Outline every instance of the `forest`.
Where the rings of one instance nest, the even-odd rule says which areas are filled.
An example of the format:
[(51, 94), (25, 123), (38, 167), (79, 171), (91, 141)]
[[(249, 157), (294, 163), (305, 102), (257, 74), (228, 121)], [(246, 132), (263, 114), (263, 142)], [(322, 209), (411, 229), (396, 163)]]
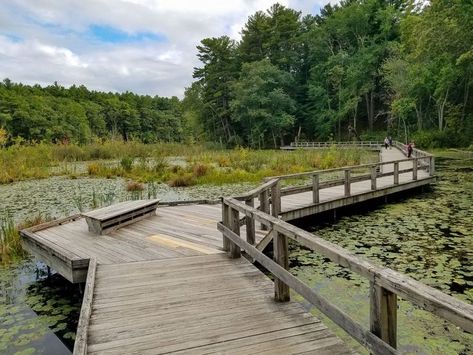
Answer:
[(259, 11), (250, 16), (241, 31), (241, 39), (237, 41), (226, 36), (203, 39), (197, 47), (197, 54), (200, 64), (194, 70), (195, 81), (187, 88), (183, 99), (142, 96), (131, 93), (104, 93), (91, 91), (83, 86), (65, 88), (56, 84), (44, 88), (12, 83), (6, 78), (0, 86), (0, 144), (6, 145), (20, 141), (33, 141), (86, 143), (98, 139), (138, 140), (146, 143), (161, 142), (219, 142), (230, 147), (272, 148), (296, 140), (326, 140), (379, 139), (388, 134), (402, 141), (413, 140), (422, 147), (469, 146), (473, 143), (473, 9), (470, 2), (462, 0), (432, 0), (428, 2), (405, 0), (343, 0), (337, 5), (327, 5), (316, 15), (303, 15), (299, 11), (276, 4), (266, 11)]
[(137, 140), (146, 143), (182, 141), (185, 135), (185, 128), (183, 124), (181, 103), (177, 97), (168, 98), (137, 95), (129, 92), (123, 93), (105, 93), (88, 90), (84, 85), (65, 88), (55, 83), (44, 88), (38, 85), (31, 86), (13, 83), (9, 79), (5, 79), (0, 85), (0, 146), (10, 144), (26, 142), (47, 142), (64, 144), (73, 143), (84, 144), (106, 139), (130, 141)]

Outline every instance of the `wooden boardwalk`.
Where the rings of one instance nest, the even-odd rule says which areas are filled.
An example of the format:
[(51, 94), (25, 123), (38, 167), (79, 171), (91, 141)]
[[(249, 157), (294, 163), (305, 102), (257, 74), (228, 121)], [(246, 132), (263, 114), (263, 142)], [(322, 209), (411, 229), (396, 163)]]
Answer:
[(306, 312), (299, 303), (275, 303), (272, 296), (273, 284), (269, 279), (245, 259), (229, 259), (226, 255), (219, 254), (175, 259), (104, 265), (97, 265), (90, 318), (88, 327), (87, 354), (159, 354), (172, 353), (205, 354), (211, 353), (244, 354), (264, 353), (273, 354), (311, 353), (316, 354), (349, 354), (353, 353), (316, 318)]
[[(29, 251), (44, 261), (71, 282), (85, 282), (89, 258), (96, 258), (98, 263), (103, 264), (123, 263), (136, 261), (155, 260), (220, 253), (223, 253), (221, 233), (216, 229), (216, 224), (221, 218), (221, 207), (217, 205), (184, 205), (169, 207), (160, 207), (155, 215), (123, 227), (106, 235), (97, 236), (89, 231), (85, 218), (78, 216), (64, 219), (61, 224), (48, 224), (34, 228), (30, 232), (24, 231), (23, 245)], [(266, 233), (256, 229), (256, 241), (260, 241)]]
[(394, 168), (393, 164), (388, 164), (381, 166), (380, 173), (389, 175), (375, 178), (376, 190), (372, 191), (372, 184), (371, 180), (366, 180), (350, 183), (350, 196), (346, 198), (344, 185), (335, 186), (320, 190), (319, 195), (319, 202), (314, 206), (312, 191), (303, 192), (286, 196), (282, 196), (281, 201), (282, 208), (281, 213), (281, 217), (287, 221), (313, 215), (330, 210), (334, 210), (338, 208), (356, 204), (357, 202), (361, 202), (422, 186), (431, 184), (435, 179), (428, 171), (419, 169), (417, 173), (417, 177), (414, 181), (412, 171), (407, 171), (413, 168), (412, 161), (405, 161), (405, 155), (397, 148), (388, 149), (381, 148), (380, 157), (381, 162), (388, 162), (401, 161), (398, 166), (400, 172), (406, 171), (398, 174), (398, 183), (395, 187), (393, 172)]
[[(89, 229), (84, 216), (78, 215), (51, 222), (21, 231), (23, 246), (71, 282), (86, 282), (86, 286), (74, 353), (78, 355), (89, 353), (137, 353), (239, 353), (282, 353), (346, 354), (352, 352), (317, 319), (304, 311), (300, 304), (289, 301), (289, 286), (317, 307), (373, 353), (395, 354), (395, 291), (407, 297), (423, 288), (416, 284), (394, 281), (392, 289), (387, 279), (392, 275), (364, 261), (359, 261), (344, 250), (283, 221), (307, 216), (429, 184), (435, 180), (433, 157), (419, 150), (415, 159), (406, 159), (399, 149), (381, 150), (381, 163), (375, 164), (276, 177), (243, 196), (221, 200), (221, 204), (181, 204), (157, 207), (156, 214), (144, 210), (132, 224), (128, 223), (135, 213), (123, 207), (124, 218), (113, 213), (113, 225), (110, 229), (107, 220)], [(366, 330), (288, 272), (288, 237), (369, 278), (373, 288), (371, 307), (371, 330)], [(428, 291), (435, 296), (425, 299), (418, 295), (413, 298), (432, 309), (448, 309), (447, 318), (469, 329), (473, 311), (437, 291)], [(281, 188), (280, 181), (302, 177), (312, 179), (310, 185)], [(263, 248), (274, 238), (274, 262), (262, 253)], [(276, 277), (274, 283), (249, 261), (256, 260)], [(145, 206), (146, 202), (132, 203), (135, 208)], [(249, 259), (240, 258), (242, 248)], [(88, 213), (88, 217), (96, 218), (96, 213)], [(323, 181), (326, 172), (332, 177)]]

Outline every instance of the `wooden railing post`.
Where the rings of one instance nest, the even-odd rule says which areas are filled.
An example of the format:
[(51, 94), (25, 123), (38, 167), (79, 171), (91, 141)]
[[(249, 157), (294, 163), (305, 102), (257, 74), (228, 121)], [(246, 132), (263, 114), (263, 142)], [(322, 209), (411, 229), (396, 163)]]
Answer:
[(435, 174), (435, 163), (434, 156), (430, 156), (429, 163), (429, 175), (432, 176)]
[(395, 349), (397, 346), (397, 295), (378, 285), (371, 281), (370, 286), (370, 331)]
[[(230, 228), (229, 208), (229, 206), (225, 203), (223, 199), (222, 200), (222, 221), (223, 225), (229, 228)], [(230, 241), (227, 237), (223, 236), (223, 250), (228, 252), (230, 249)]]
[[(275, 262), (288, 271), (289, 265), (288, 242), (287, 237), (283, 234), (274, 231), (273, 242), (274, 254), (273, 258)], [(286, 302), (290, 300), (290, 290), (288, 286), (282, 281), (277, 278), (276, 277), (274, 282), (275, 290), (275, 300), (279, 302)]]
[[(249, 244), (254, 245), (255, 243), (255, 220), (246, 216), (245, 221), (246, 219), (246, 233), (247, 241)], [(251, 198), (245, 201), (246, 206), (254, 207), (254, 200), (255, 199)]]
[(417, 180), (418, 175), (417, 173), (417, 169), (418, 171), (417, 167), (418, 161), (417, 163), (417, 158), (413, 158), (413, 180)]
[[(238, 235), (240, 235), (240, 228), (239, 211), (235, 209), (231, 208), (230, 209), (230, 227), (233, 232)], [(229, 256), (232, 258), (240, 258), (241, 256), (241, 251), (240, 247), (236, 244), (230, 241), (230, 245)]]
[(394, 184), (397, 185), (399, 184), (399, 162), (394, 162), (394, 169), (393, 174), (394, 180)]
[(320, 200), (318, 199), (320, 198), (319, 193), (319, 176), (318, 174), (314, 174), (312, 177), (313, 189), (312, 187), (313, 195), (313, 203), (319, 203)]
[[(268, 192), (267, 190), (263, 190), (259, 195), (260, 207), (260, 209), (262, 212), (269, 213), (269, 207), (270, 209), (268, 197)], [(268, 228), (266, 225), (262, 224), (261, 225), (261, 230), (268, 230)]]
[(271, 188), (271, 212), (272, 216), (278, 218), (281, 211), (281, 196), (280, 185), (280, 181), (278, 180)]
[(376, 165), (372, 167), (371, 168), (371, 190), (373, 190), (373, 191), (377, 189), (377, 167)]
[(346, 197), (350, 196), (351, 192), (350, 190), (351, 185), (350, 180), (350, 169), (346, 169), (345, 171), (344, 169), (344, 191), (345, 197)]

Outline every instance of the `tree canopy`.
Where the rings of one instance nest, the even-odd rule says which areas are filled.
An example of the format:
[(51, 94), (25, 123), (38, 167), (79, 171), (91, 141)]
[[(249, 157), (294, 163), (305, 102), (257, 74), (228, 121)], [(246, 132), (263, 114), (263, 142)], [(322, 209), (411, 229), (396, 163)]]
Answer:
[[(267, 12), (259, 11), (249, 17), (241, 32), (241, 39), (238, 43), (226, 37), (204, 39), (197, 49), (202, 66), (194, 70), (195, 83), (192, 91), (194, 105), (188, 107), (203, 127), (207, 138), (257, 147), (274, 145), (297, 138), (314, 139), (346, 139), (353, 129), (366, 137), (376, 134), (391, 134), (402, 140), (415, 138), (432, 145), (468, 145), (472, 143), (473, 131), (473, 101), (471, 97), (473, 61), (473, 6), (461, 0), (433, 0), (422, 4), (409, 0), (343, 0), (337, 5), (327, 5), (316, 15), (302, 16), (300, 12), (275, 3)], [(199, 106), (205, 108), (197, 112)]]
[(186, 121), (183, 117), (181, 102), (176, 98), (169, 98), (142, 96), (127, 92), (122, 94), (91, 91), (84, 86), (73, 86), (68, 89), (56, 84), (43, 88), (38, 85), (32, 86), (13, 83), (6, 78), (0, 85), (0, 127), (2, 134), (0, 145), (22, 141), (63, 143), (72, 142), (83, 144), (96, 139), (121, 139), (126, 140), (135, 139), (150, 143), (160, 141), (180, 141), (187, 137)]
[(155, 97), (130, 93), (107, 93), (92, 91), (83, 86), (62, 87), (56, 84), (45, 87), (16, 84), (7, 79), (0, 83), (0, 145), (4, 146), (19, 140), (86, 143), (97, 138), (137, 139), (145, 142), (195, 140), (220, 142), (229, 146), (243, 145), (257, 148), (274, 147), (296, 139), (316, 140), (362, 138), (375, 138), (389, 134), (400, 140), (416, 140), (420, 145), (467, 146), (473, 142), (473, 6), (465, 0), (432, 0), (425, 2), (410, 0), (342, 0), (338, 5), (327, 5), (317, 14), (304, 16), (298, 11), (276, 4), (266, 11), (259, 11), (250, 16), (241, 30), (241, 39), (237, 41), (225, 36), (202, 39), (197, 48), (198, 65), (193, 72), (194, 82), (185, 91), (184, 99)]

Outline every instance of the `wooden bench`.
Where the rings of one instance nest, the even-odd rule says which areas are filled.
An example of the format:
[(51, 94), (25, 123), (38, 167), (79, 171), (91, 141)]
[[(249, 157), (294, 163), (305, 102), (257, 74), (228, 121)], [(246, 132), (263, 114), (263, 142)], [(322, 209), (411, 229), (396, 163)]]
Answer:
[(139, 200), (122, 202), (114, 205), (102, 208), (81, 214), (87, 221), (89, 232), (99, 235), (107, 234), (117, 229), (148, 217), (154, 215), (160, 200), (155, 199), (153, 200)]

